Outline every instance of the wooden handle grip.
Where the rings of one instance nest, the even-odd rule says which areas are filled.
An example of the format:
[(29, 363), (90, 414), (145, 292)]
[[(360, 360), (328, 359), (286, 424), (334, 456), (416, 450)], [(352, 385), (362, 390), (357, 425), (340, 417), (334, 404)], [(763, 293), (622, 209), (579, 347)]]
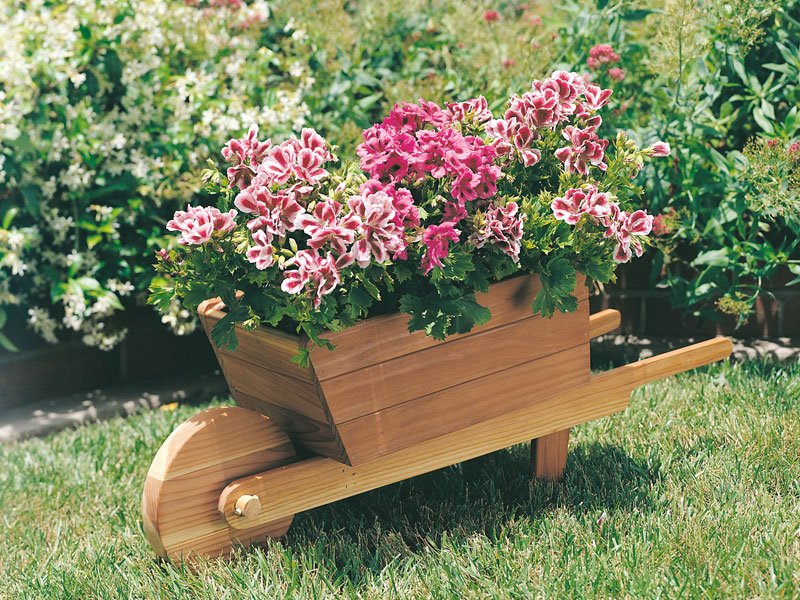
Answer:
[(718, 337), (652, 357), (614, 369), (603, 375), (618, 377), (627, 382), (632, 388), (721, 360), (729, 357), (733, 349), (731, 340), (725, 337)]
[(621, 323), (621, 315), (618, 310), (610, 309), (606, 309), (590, 316), (589, 321), (589, 337), (592, 338), (608, 333), (618, 328)]

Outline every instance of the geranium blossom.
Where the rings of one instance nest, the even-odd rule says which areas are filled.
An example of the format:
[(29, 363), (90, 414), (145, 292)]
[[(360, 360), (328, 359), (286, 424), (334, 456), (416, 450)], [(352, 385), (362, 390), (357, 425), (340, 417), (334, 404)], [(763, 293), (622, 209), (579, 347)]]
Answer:
[(231, 232), (235, 227), (234, 219), (236, 215), (236, 209), (223, 213), (216, 208), (199, 206), (195, 207), (188, 206), (186, 211), (176, 211), (172, 219), (167, 224), (167, 230), (181, 233), (180, 243), (187, 245), (200, 245), (209, 241), (215, 232)]
[(266, 232), (262, 230), (258, 230), (253, 233), (252, 237), (255, 245), (248, 249), (246, 254), (249, 262), (254, 263), (259, 270), (263, 270), (271, 266), (275, 262), (273, 257), (274, 249), (271, 243), (271, 239)]
[(298, 219), (298, 226), (309, 236), (308, 243), (309, 247), (319, 251), (326, 243), (339, 255), (347, 253), (348, 246), (354, 242), (357, 229), (361, 223), (356, 214), (341, 215), (342, 204), (330, 199), (318, 203), (311, 214), (305, 214)]
[(296, 268), (284, 271), (284, 279), (281, 285), (283, 291), (290, 294), (298, 294), (307, 289), (313, 292), (313, 304), (316, 309), (320, 306), (323, 296), (330, 294), (341, 281), (337, 265), (335, 260), (331, 253), (321, 256), (315, 250), (302, 250), (284, 263), (284, 268), (294, 267)]
[(599, 138), (592, 128), (582, 129), (572, 126), (566, 126), (563, 131), (564, 138), (571, 143), (571, 146), (563, 147), (556, 150), (556, 156), (564, 163), (565, 171), (569, 173), (578, 173), (582, 175), (588, 175), (590, 166), (595, 166), (604, 171), (608, 168), (604, 160), (605, 149), (608, 145), (608, 140)]
[(449, 253), (449, 243), (458, 241), (461, 232), (457, 229), (455, 229), (452, 223), (446, 222), (439, 225), (432, 225), (427, 228), (423, 235), (423, 242), (426, 247), (426, 251), (421, 263), (421, 267), (426, 274), (435, 267), (443, 267), (441, 259), (447, 257)]
[(476, 98), (461, 102), (452, 102), (446, 104), (446, 112), (452, 121), (464, 121), (469, 116), (477, 123), (485, 123), (493, 118), (486, 99), (483, 95)]
[(610, 214), (610, 207), (611, 203), (607, 194), (598, 191), (594, 185), (589, 185), (580, 189), (569, 189), (564, 196), (555, 198), (550, 205), (556, 219), (562, 220), (571, 225), (576, 224), (582, 215), (587, 214), (600, 219)]
[(631, 247), (637, 257), (642, 256), (643, 250), (642, 237), (647, 235), (652, 231), (653, 223), (653, 217), (642, 210), (637, 210), (631, 213), (621, 210), (617, 203), (611, 203), (609, 214), (602, 223), (606, 226), (605, 238), (615, 238), (617, 243), (612, 258), (619, 263), (628, 262), (632, 257)]
[(389, 260), (391, 254), (404, 250), (403, 228), (395, 223), (396, 211), (391, 197), (383, 191), (378, 191), (373, 193), (367, 193), (348, 199), (348, 205), (353, 215), (358, 217), (360, 238), (353, 246), (351, 251), (354, 260), (361, 268), (366, 268), (373, 259), (378, 263), (383, 263)]
[(649, 153), (654, 157), (665, 157), (670, 155), (671, 149), (668, 143), (660, 141), (651, 145), (648, 149)]
[(495, 245), (516, 262), (518, 262), (523, 232), (524, 216), (519, 215), (519, 207), (515, 202), (511, 202), (504, 206), (490, 205), (484, 213), (484, 224), (470, 236), (470, 241), (478, 248), (484, 247), (487, 243)]

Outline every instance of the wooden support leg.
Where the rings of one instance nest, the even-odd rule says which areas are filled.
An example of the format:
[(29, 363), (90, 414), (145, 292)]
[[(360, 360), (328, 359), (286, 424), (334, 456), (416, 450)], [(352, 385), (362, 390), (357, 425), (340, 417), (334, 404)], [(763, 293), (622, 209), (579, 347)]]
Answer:
[(553, 481), (561, 480), (566, 464), (570, 428), (567, 428), (539, 438), (532, 440), (531, 445), (531, 464), (533, 475), (537, 478), (541, 478)]

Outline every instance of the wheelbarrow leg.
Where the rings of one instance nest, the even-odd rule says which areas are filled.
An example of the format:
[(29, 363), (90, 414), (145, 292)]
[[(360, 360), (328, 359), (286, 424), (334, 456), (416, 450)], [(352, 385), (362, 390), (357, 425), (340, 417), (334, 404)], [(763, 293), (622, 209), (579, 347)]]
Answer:
[(531, 445), (531, 469), (534, 477), (553, 481), (557, 481), (562, 478), (566, 463), (570, 429), (569, 428), (532, 440)]

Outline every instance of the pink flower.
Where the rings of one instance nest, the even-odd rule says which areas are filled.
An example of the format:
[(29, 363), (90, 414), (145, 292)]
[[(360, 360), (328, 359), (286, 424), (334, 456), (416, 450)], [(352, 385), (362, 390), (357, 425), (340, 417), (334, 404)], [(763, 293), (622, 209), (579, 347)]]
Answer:
[(563, 135), (573, 146), (563, 147), (556, 150), (555, 155), (564, 163), (566, 173), (572, 173), (576, 172), (583, 175), (588, 175), (590, 165), (596, 166), (604, 172), (608, 166), (603, 162), (605, 149), (609, 142), (598, 137), (593, 128), (579, 129), (573, 126), (566, 126), (563, 131)]
[(487, 122), (484, 127), (486, 134), (493, 140), (492, 143), (498, 156), (504, 156), (511, 153), (514, 149), (514, 136), (520, 125), (515, 117), (510, 119), (497, 119)]
[(359, 218), (355, 215), (340, 216), (342, 205), (334, 200), (329, 199), (317, 203), (312, 214), (305, 214), (298, 219), (297, 224), (309, 237), (308, 246), (316, 250), (321, 249), (326, 243), (330, 244), (332, 249), (339, 255), (345, 254), (349, 245), (355, 241), (355, 233), (360, 224)]
[(483, 15), (483, 20), (488, 23), (492, 23), (497, 22), (500, 18), (498, 11), (494, 10), (486, 10)]
[(332, 161), (333, 157), (324, 138), (317, 133), (314, 129), (308, 128), (303, 128), (301, 132), (301, 136), (299, 141), (301, 148), (308, 149), (319, 155), (323, 163), (324, 162)]
[(419, 211), (409, 190), (405, 188), (399, 188), (392, 184), (385, 184), (377, 180), (371, 179), (360, 186), (360, 191), (362, 195), (381, 191), (386, 193), (392, 200), (395, 211), (394, 223), (399, 227), (408, 228), (418, 227), (420, 223)]
[(314, 293), (314, 307), (319, 308), (323, 296), (331, 293), (341, 281), (338, 270), (339, 266), (330, 252), (323, 258), (313, 250), (301, 250), (295, 256), (284, 263), (284, 268), (294, 266), (295, 269), (285, 271), (281, 289), (285, 292), (291, 294), (300, 294), (304, 289), (308, 289)]
[(234, 219), (237, 211), (233, 209), (224, 213), (213, 207), (197, 207), (187, 206), (187, 211), (176, 211), (172, 219), (167, 223), (166, 230), (182, 232), (179, 243), (186, 245), (200, 245), (209, 241), (215, 232), (226, 233), (232, 231), (235, 227)]
[(449, 116), (452, 121), (463, 121), (469, 116), (477, 123), (483, 123), (492, 119), (492, 114), (488, 107), (487, 100), (482, 95), (476, 98), (461, 102), (447, 104), (445, 111)]
[(656, 157), (665, 157), (670, 155), (671, 149), (668, 143), (660, 141), (651, 145), (648, 149), (651, 156)]
[(594, 185), (588, 185), (581, 189), (572, 188), (567, 191), (563, 197), (557, 197), (552, 201), (551, 206), (554, 216), (558, 220), (562, 220), (571, 225), (577, 224), (583, 214), (587, 214), (597, 218), (607, 217), (611, 211), (611, 205), (607, 193), (599, 192)]
[(454, 228), (453, 223), (445, 222), (439, 225), (432, 225), (427, 228), (423, 234), (423, 241), (426, 246), (426, 252), (422, 260), (421, 267), (426, 274), (436, 266), (441, 268), (443, 266), (441, 259), (447, 257), (449, 253), (449, 241), (458, 242), (460, 231)]
[(271, 235), (282, 237), (288, 232), (294, 231), (298, 228), (297, 221), (305, 213), (305, 209), (297, 202), (295, 192), (290, 188), (272, 192), (269, 188), (253, 185), (238, 194), (234, 202), (235, 206), (243, 213), (256, 215), (248, 222), (247, 227), (252, 231), (258, 229), (264, 229)]
[(534, 81), (532, 86), (534, 90), (543, 91), (549, 89), (557, 93), (559, 99), (559, 103), (563, 109), (568, 111), (569, 105), (576, 101), (579, 96), (584, 93), (585, 85), (585, 80), (578, 73), (556, 70), (551, 76), (542, 81)]
[(611, 45), (607, 44), (599, 44), (590, 49), (589, 57), (587, 60), (587, 66), (591, 69), (597, 69), (600, 65), (609, 64), (617, 64), (620, 60), (620, 56), (615, 53)]
[(324, 161), (323, 155), (308, 148), (302, 148), (297, 154), (292, 171), (298, 180), (312, 183), (316, 183), (329, 173), (321, 167)]
[(496, 245), (515, 262), (518, 262), (523, 232), (524, 215), (518, 216), (518, 205), (512, 202), (505, 206), (490, 205), (485, 214), (485, 224), (470, 236), (470, 242), (474, 244), (476, 248), (482, 248), (487, 243)]
[(670, 208), (669, 212), (665, 214), (659, 214), (653, 218), (652, 229), (653, 236), (664, 236), (668, 235), (674, 231), (675, 224), (677, 220), (677, 213), (674, 208)]
[(295, 165), (295, 161), (297, 152), (294, 144), (284, 143), (277, 146), (273, 146), (262, 164), (262, 169), (272, 184), (285, 184), (293, 174)]
[(609, 215), (604, 218), (604, 224), (607, 228), (605, 237), (615, 237), (617, 242), (613, 255), (614, 260), (619, 263), (628, 262), (632, 256), (631, 247), (638, 258), (643, 252), (643, 245), (641, 239), (652, 231), (653, 223), (653, 217), (642, 210), (637, 210), (630, 214), (621, 210), (616, 203), (611, 203)]
[(625, 71), (621, 68), (617, 67), (613, 67), (608, 70), (608, 75), (613, 81), (620, 82), (624, 80), (626, 76)]
[(262, 142), (257, 140), (258, 129), (257, 125), (252, 125), (246, 136), (240, 139), (230, 139), (221, 152), (226, 161), (234, 164), (227, 169), (227, 176), (231, 187), (242, 189), (250, 184), (256, 169), (268, 151), (271, 145), (270, 139)]
[(396, 211), (391, 197), (385, 191), (379, 191), (372, 193), (367, 193), (348, 199), (348, 205), (353, 215), (357, 216), (360, 220), (358, 231), (362, 237), (353, 246), (351, 252), (356, 264), (365, 269), (373, 259), (379, 264), (389, 260), (391, 253), (402, 252), (405, 246), (403, 228), (396, 224)]
[(248, 249), (246, 255), (250, 263), (254, 263), (257, 269), (263, 270), (271, 266), (274, 262), (273, 254), (274, 250), (271, 244), (271, 240), (266, 232), (262, 230), (254, 231), (252, 235), (255, 245)]
[(357, 153), (360, 158), (361, 169), (365, 171), (374, 179), (396, 182), (406, 175), (408, 171), (409, 160), (416, 147), (416, 142), (413, 136), (403, 131), (382, 125), (376, 125), (363, 132), (364, 142), (357, 147)]
[(592, 112), (597, 111), (608, 103), (613, 92), (611, 89), (603, 89), (598, 86), (590, 84), (586, 86), (585, 95), (586, 100), (585, 107), (589, 109)]

